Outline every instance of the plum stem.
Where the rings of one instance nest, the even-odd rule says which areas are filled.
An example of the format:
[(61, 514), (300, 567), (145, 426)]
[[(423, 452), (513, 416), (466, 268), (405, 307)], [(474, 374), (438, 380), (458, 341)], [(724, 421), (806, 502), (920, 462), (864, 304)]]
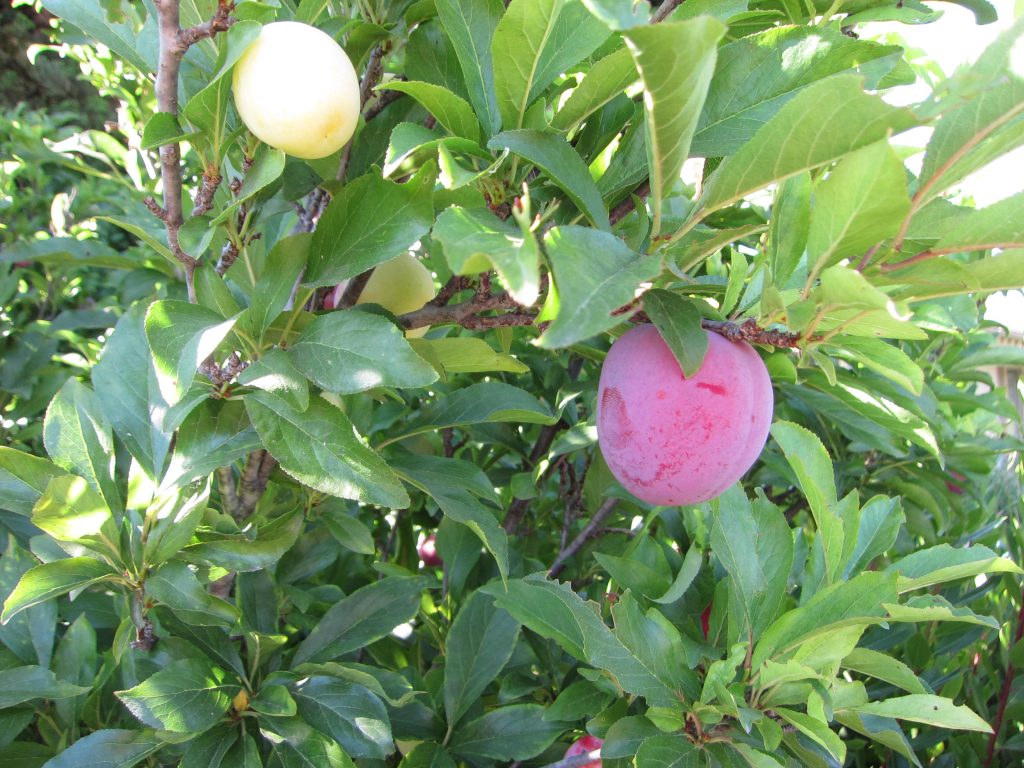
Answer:
[(616, 508), (619, 502), (618, 498), (609, 498), (604, 501), (584, 528), (573, 540), (570, 544), (559, 553), (548, 572), (548, 578), (556, 578), (564, 568), (566, 562), (583, 548), (589, 539), (593, 537), (602, 528), (603, 524)]

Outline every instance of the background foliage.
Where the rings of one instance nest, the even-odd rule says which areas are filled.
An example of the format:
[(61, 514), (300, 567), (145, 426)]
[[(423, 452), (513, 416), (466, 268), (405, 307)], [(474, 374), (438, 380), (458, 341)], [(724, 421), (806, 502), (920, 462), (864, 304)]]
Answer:
[[(162, 2), (52, 0), (3, 10), (4, 28), (52, 35), (17, 65), (0, 119), (0, 292), (3, 298), (0, 596), (0, 764), (18, 766), (548, 765), (585, 731), (603, 738), (602, 763), (612, 766), (1018, 766), (1023, 750), (1021, 548), (1020, 419), (990, 370), (1023, 361), (979, 311), (987, 292), (1024, 285), (1024, 194), (978, 210), (954, 193), (961, 179), (1024, 142), (1019, 21), (972, 67), (940, 81), (900, 47), (856, 36), (873, 19), (928, 24), (940, 11), (916, 2), (700, 2), (648, 6), (602, 0), (421, 0), (417, 2), (245, 0), (232, 9), (233, 26), (192, 46), (182, 60), (179, 114), (160, 113), (154, 86)], [(650, 315), (692, 344), (701, 326), (752, 320), (780, 345), (759, 344), (776, 386), (773, 436), (743, 484), (696, 508), (651, 507), (625, 493), (608, 474), (595, 439), (594, 398), (603, 355), (652, 287)], [(301, 162), (260, 144), (239, 125), (230, 98), (230, 68), (264, 22), (294, 18), (318, 25), (341, 41), (364, 81), (364, 120), (350, 148), (322, 161)], [(323, 310), (324, 289), (410, 249), (430, 266), (442, 291), (436, 303), (399, 319), (371, 308)], [(183, 142), (185, 221), (161, 221), (144, 200), (177, 189), (161, 172), (157, 147)], [(877, 95), (926, 75), (934, 93), (913, 108), (892, 108)], [(935, 127), (918, 174), (909, 172), (899, 134), (921, 124)], [(210, 0), (184, 0), (181, 25), (202, 25), (219, 11)], [(416, 545), (435, 533), (443, 567), (422, 563)], [(406, 340), (394, 323), (433, 327), (423, 340)], [(686, 158), (703, 158), (686, 183), (678, 179)], [(973, 0), (979, 24), (995, 18), (988, 3)]]

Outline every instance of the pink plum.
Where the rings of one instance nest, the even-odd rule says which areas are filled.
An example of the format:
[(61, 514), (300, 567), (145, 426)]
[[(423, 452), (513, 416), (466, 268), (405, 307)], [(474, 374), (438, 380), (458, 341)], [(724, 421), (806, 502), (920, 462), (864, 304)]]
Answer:
[(437, 552), (436, 547), (436, 536), (432, 534), (424, 539), (417, 547), (417, 552), (425, 567), (430, 568), (437, 568), (443, 566), (443, 561)]
[(688, 380), (654, 325), (640, 325), (627, 332), (612, 345), (603, 367), (598, 387), (597, 424), (600, 447), (611, 472), (627, 490), (648, 503), (667, 505), (695, 504), (715, 497), (739, 479), (752, 466), (765, 442), (773, 401), (768, 372), (755, 371), (756, 352), (743, 342), (730, 342), (718, 334), (708, 333), (708, 350), (700, 370)]
[[(575, 742), (568, 748), (564, 756), (566, 758), (584, 755), (597, 751), (598, 753), (603, 745), (603, 740), (587, 734)], [(601, 768), (602, 762), (599, 758), (590, 762), (583, 764), (582, 768)]]

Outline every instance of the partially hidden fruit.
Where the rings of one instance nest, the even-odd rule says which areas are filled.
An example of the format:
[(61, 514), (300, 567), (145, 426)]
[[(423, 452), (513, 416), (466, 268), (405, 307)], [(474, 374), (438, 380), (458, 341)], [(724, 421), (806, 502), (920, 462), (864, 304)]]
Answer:
[[(429, 270), (416, 257), (406, 253), (376, 266), (355, 304), (375, 303), (395, 315), (400, 315), (420, 309), (436, 295), (433, 278)], [(348, 283), (341, 283), (324, 303), (325, 308), (337, 307)], [(427, 327), (410, 330), (405, 334), (410, 338), (420, 338), (428, 331)]]
[(341, 149), (351, 137), (356, 127), (360, 111), (360, 90), (357, 75), (345, 52), (329, 35), (312, 26), (297, 22), (275, 22), (264, 26), (259, 36), (246, 50), (235, 66), (233, 78), (233, 90), (236, 107), (247, 128), (262, 141), (293, 156), (304, 159), (315, 159), (325, 157)]
[(436, 538), (434, 534), (430, 534), (417, 546), (417, 552), (425, 567), (430, 568), (438, 568), (443, 565), (443, 561), (437, 552), (436, 545)]
[(772, 416), (773, 395), (767, 370), (757, 353), (746, 343), (729, 341), (717, 334), (708, 333), (708, 350), (700, 370), (688, 380), (654, 325), (639, 325), (614, 342), (603, 365), (598, 388), (597, 425), (601, 451), (616, 480), (637, 497), (652, 504), (679, 505), (700, 503), (723, 493), (753, 465), (764, 446)]
[[(600, 750), (603, 745), (603, 740), (590, 735), (586, 735), (572, 744), (565, 753), (564, 757), (567, 758), (590, 754), (595, 752), (600, 753)], [(599, 758), (590, 762), (583, 764), (582, 768), (601, 768), (602, 762)]]

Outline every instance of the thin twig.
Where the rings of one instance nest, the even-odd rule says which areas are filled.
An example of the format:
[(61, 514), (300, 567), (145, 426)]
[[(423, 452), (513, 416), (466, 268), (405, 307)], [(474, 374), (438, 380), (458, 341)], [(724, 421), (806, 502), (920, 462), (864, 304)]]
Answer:
[(584, 547), (588, 540), (592, 537), (602, 528), (603, 524), (616, 508), (619, 502), (618, 498), (610, 498), (605, 500), (584, 528), (569, 545), (560, 552), (548, 572), (548, 578), (556, 578), (565, 567), (565, 563)]
[(635, 189), (628, 197), (613, 208), (609, 214), (609, 222), (614, 225), (635, 210), (635, 202), (637, 198), (643, 199), (650, 194), (650, 186), (648, 179)]
[[(521, 310), (519, 306), (506, 292), (493, 295), (473, 298), (460, 304), (439, 306), (429, 304), (418, 310), (403, 315), (397, 318), (404, 328), (409, 329), (445, 324), (456, 324), (468, 329), (478, 330), (487, 328), (532, 325), (537, 317), (532, 313)], [(516, 309), (516, 312), (499, 315), (480, 317), (479, 313), (497, 309)]]
[(373, 273), (375, 268), (371, 268), (349, 280), (335, 308), (351, 308), (356, 304), (365, 287)]

